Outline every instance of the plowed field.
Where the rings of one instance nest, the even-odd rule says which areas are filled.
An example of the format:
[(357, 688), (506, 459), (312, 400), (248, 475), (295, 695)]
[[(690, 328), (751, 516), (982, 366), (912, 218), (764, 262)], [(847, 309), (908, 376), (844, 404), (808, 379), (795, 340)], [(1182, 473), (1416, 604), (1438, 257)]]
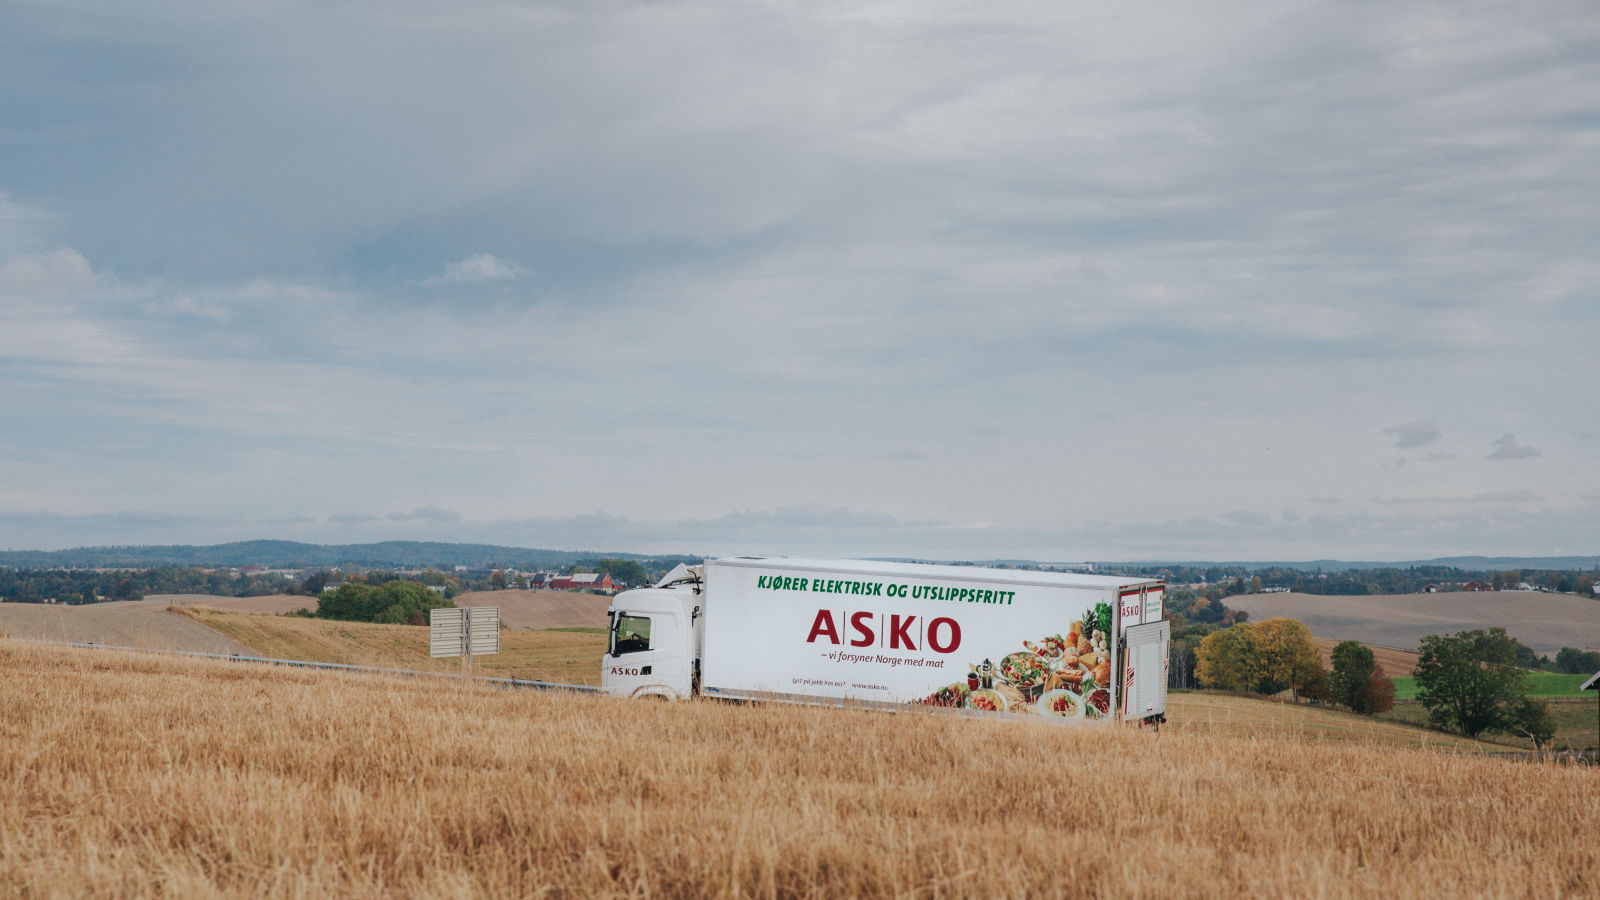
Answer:
[(1226, 605), (1249, 612), (1252, 620), (1281, 616), (1303, 621), (1317, 637), (1338, 640), (1351, 639), (1380, 647), (1417, 648), (1423, 636), (1499, 626), (1540, 654), (1554, 656), (1562, 646), (1600, 650), (1600, 601), (1574, 595), (1516, 591), (1389, 595), (1337, 596), (1290, 593), (1268, 593), (1229, 596)]
[(168, 600), (152, 598), (138, 601), (112, 602), (77, 606), (11, 603), (0, 604), (0, 631), (18, 638), (95, 643), (107, 645), (231, 654), (250, 654), (248, 647), (186, 616), (168, 611)]

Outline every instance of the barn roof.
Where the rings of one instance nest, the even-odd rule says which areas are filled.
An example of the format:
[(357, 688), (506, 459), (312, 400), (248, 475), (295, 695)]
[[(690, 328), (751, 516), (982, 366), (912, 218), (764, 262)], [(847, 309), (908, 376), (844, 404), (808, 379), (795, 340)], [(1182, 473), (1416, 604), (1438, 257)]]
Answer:
[(1597, 672), (1580, 686), (1580, 690), (1584, 690), (1595, 689), (1600, 690), (1600, 685), (1596, 684), (1600, 681), (1600, 672)]

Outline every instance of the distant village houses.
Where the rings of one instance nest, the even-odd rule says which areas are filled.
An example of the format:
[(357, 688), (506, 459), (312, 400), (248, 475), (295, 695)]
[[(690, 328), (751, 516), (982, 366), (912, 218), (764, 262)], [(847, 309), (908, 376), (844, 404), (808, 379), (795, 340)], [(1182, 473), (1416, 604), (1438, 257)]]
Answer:
[(541, 572), (524, 575), (524, 584), (528, 590), (577, 591), (598, 591), (606, 593), (615, 593), (620, 587), (607, 573), (587, 573), (565, 574)]

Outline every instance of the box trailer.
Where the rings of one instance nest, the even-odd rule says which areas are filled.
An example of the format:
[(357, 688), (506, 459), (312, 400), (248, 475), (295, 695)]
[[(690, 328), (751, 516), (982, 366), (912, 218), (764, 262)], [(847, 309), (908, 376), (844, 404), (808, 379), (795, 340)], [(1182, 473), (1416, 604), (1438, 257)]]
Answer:
[(602, 662), (602, 690), (615, 696), (683, 699), (695, 696), (901, 708), (916, 705), (1084, 722), (1165, 718), (1169, 626), (1164, 620), (1164, 582), (1145, 578), (975, 567), (862, 561), (740, 557), (678, 567), (653, 587), (621, 592), (611, 601), (609, 646)]

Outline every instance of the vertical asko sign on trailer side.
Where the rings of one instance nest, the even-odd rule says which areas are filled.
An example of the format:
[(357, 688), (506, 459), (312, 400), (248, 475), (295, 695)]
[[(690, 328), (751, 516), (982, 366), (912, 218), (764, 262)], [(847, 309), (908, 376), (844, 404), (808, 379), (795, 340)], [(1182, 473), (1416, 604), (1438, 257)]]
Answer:
[(602, 669), (602, 688), (616, 695), (708, 696), (882, 705), (919, 704), (1083, 721), (1118, 717), (1124, 680), (1117, 638), (1129, 625), (1162, 618), (1162, 582), (1146, 579), (1006, 569), (790, 558), (734, 558), (684, 568), (654, 588), (618, 594), (612, 602), (612, 641)]

